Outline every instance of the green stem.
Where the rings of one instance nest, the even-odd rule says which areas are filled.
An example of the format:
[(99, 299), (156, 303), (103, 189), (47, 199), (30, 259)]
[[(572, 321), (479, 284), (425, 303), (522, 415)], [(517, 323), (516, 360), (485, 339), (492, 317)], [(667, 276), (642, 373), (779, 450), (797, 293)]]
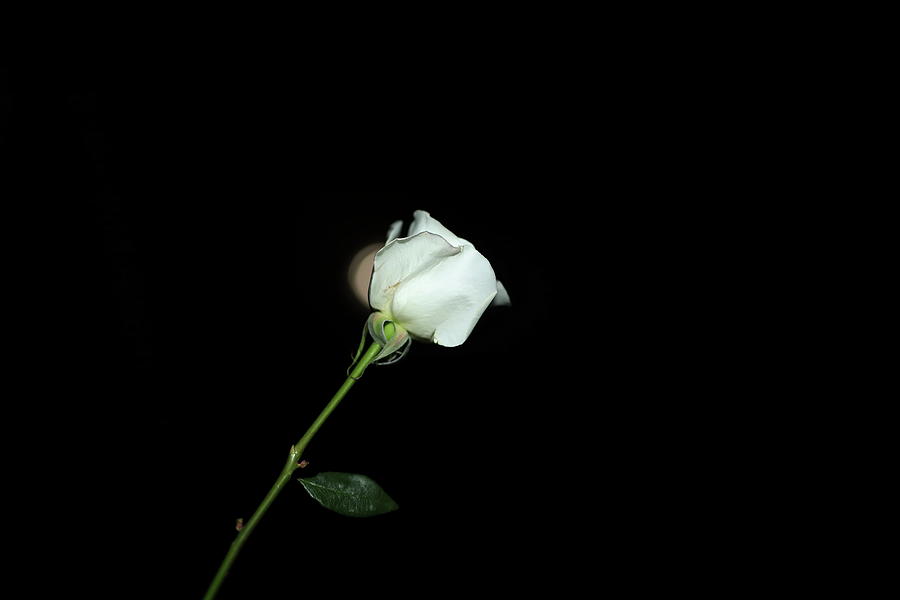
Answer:
[[(383, 347), (376, 342), (373, 342), (352, 369), (348, 377), (306, 432), (297, 444), (292, 447), (287, 461), (276, 481), (252, 516), (240, 530), (237, 535), (204, 596), (204, 600), (213, 600), (248, 537), (299, 466), (300, 458), (306, 447), (349, 390), (363, 373), (366, 368), (375, 358)], [(385, 330), (389, 337), (393, 334), (392, 327), (390, 323)]]

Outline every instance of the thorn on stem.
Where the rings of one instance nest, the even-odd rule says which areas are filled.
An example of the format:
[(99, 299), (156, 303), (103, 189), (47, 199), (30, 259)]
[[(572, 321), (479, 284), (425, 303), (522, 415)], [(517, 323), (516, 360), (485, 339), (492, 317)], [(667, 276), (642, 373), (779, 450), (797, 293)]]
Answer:
[(236, 519), (235, 529), (239, 532), (243, 527), (244, 523), (244, 519), (242, 518), (237, 518), (239, 519)]

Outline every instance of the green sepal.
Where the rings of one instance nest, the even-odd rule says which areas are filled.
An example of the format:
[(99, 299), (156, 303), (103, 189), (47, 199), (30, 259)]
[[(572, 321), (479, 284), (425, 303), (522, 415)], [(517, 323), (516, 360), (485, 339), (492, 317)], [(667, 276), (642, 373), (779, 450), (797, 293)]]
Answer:
[[(379, 361), (405, 348), (407, 344), (411, 343), (411, 338), (406, 330), (381, 312), (375, 312), (370, 315), (367, 321), (367, 326), (369, 333), (375, 342), (382, 346), (381, 352), (375, 357), (374, 361)], [(391, 334), (391, 325), (394, 330)]]
[(347, 370), (347, 374), (349, 375), (351, 370), (356, 364), (363, 352), (364, 347), (366, 342), (368, 326), (364, 324), (363, 328), (360, 342), (357, 350), (354, 356), (350, 365)]

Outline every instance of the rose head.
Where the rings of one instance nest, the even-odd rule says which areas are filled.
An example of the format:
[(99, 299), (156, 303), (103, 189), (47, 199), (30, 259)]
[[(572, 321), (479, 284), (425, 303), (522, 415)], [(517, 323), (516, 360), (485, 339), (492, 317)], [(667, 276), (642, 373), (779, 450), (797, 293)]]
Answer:
[[(369, 320), (369, 330), (375, 339), (384, 338), (383, 327), (386, 322), (394, 322), (399, 336), (407, 333), (414, 339), (451, 347), (464, 343), (485, 310), (492, 302), (499, 305), (509, 304), (508, 294), (497, 279), (489, 262), (470, 242), (455, 235), (425, 211), (417, 210), (406, 237), (398, 237), (403, 224), (398, 220), (390, 226), (386, 245), (376, 253), (369, 291), (369, 303), (376, 312)], [(393, 339), (394, 351), (407, 342)]]

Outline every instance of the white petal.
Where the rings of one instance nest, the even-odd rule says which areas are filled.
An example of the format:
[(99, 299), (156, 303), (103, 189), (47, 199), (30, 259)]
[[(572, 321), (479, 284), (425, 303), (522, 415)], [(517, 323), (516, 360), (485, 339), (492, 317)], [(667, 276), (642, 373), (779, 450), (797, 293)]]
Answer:
[(497, 283), (491, 264), (473, 246), (463, 246), (458, 254), (440, 260), (430, 268), (421, 270), (398, 287), (393, 297), (391, 312), (395, 320), (414, 336), (444, 346), (457, 346), (465, 342), (482, 314), (497, 293)]
[(394, 239), (398, 237), (403, 225), (403, 220), (398, 220), (393, 222), (390, 226), (388, 231), (386, 240), (386, 244), (390, 242)]
[(440, 235), (424, 232), (413, 237), (396, 238), (375, 254), (373, 271), (369, 289), (369, 301), (372, 308), (383, 312), (391, 318), (391, 301), (396, 291), (405, 281), (421, 272), (432, 268), (446, 258), (459, 253), (460, 249), (452, 246)]
[(464, 245), (463, 241), (455, 235), (438, 221), (430, 216), (428, 212), (417, 209), (414, 213), (414, 220), (411, 224), (408, 232), (408, 236), (413, 236), (424, 231), (436, 234), (441, 236), (451, 244), (455, 246), (460, 246)]
[(492, 306), (507, 306), (511, 305), (511, 301), (508, 293), (502, 283), (498, 279), (497, 284), (497, 293), (492, 302)]

